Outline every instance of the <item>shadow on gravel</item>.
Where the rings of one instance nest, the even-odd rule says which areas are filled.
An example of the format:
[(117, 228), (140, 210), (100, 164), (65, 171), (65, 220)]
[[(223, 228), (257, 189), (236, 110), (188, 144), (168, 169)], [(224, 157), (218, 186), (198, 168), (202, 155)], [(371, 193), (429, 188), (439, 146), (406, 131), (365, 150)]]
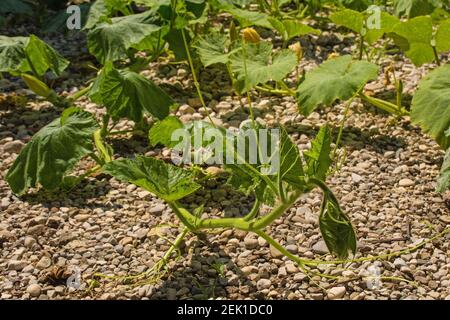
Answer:
[(102, 174), (94, 178), (85, 179), (70, 191), (59, 189), (51, 191), (40, 189), (35, 192), (31, 192), (26, 194), (21, 197), (22, 201), (32, 204), (39, 204), (45, 207), (51, 208), (54, 207), (74, 207), (82, 209), (91, 209), (100, 208), (110, 210), (120, 209), (122, 205), (107, 201), (106, 204), (103, 197), (113, 188), (110, 184), (108, 179), (104, 179), (106, 176)]
[[(26, 143), (30, 138), (32, 136), (43, 127), (59, 116), (60, 112), (53, 106), (49, 104), (39, 109), (40, 110), (32, 109), (24, 105), (17, 104), (13, 101), (2, 101), (0, 104), (0, 139), (7, 137), (11, 137), (15, 140), (21, 140)], [(35, 100), (22, 96), (16, 96), (16, 98), (5, 98), (8, 99), (25, 99), (29, 102), (35, 102)]]
[[(204, 300), (214, 298), (232, 298), (236, 299), (243, 294), (249, 294), (252, 299), (265, 299), (265, 296), (259, 293), (255, 286), (242, 271), (240, 267), (234, 263), (231, 257), (222, 250), (217, 242), (210, 242), (206, 234), (198, 234), (198, 239), (189, 248), (193, 253), (188, 264), (170, 273), (168, 277), (159, 285), (155, 287), (155, 292), (151, 298), (155, 300), (164, 299), (187, 299)], [(186, 254), (180, 259), (187, 259)], [(231, 271), (233, 275), (225, 274)]]
[[(341, 146), (344, 146), (350, 150), (359, 150), (364, 148), (372, 150), (378, 153), (383, 153), (387, 151), (394, 151), (406, 146), (406, 142), (404, 138), (396, 136), (381, 134), (378, 132), (373, 132), (368, 128), (363, 129), (352, 126), (345, 126), (342, 131)], [(306, 135), (309, 139), (314, 139), (318, 132), (318, 129), (311, 126), (300, 124), (285, 124), (288, 133), (298, 133)], [(329, 124), (333, 133), (333, 141), (336, 141), (340, 127)]]

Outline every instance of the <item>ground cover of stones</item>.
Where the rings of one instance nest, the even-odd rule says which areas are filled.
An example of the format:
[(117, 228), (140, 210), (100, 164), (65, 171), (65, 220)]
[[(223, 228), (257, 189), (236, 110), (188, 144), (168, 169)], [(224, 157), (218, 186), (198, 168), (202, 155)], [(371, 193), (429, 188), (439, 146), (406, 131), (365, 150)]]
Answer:
[[(296, 265), (253, 234), (231, 230), (188, 236), (182, 246), (179, 258), (169, 262), (168, 271), (160, 281), (135, 286), (106, 279), (98, 279), (95, 286), (88, 288), (95, 273), (118, 276), (141, 273), (153, 266), (169, 247), (180, 230), (175, 216), (163, 202), (147, 192), (104, 175), (88, 178), (70, 193), (36, 191), (20, 198), (13, 195), (3, 178), (20, 150), (36, 131), (58, 116), (59, 110), (33, 96), (17, 78), (4, 78), (0, 85), (0, 299), (250, 299), (450, 299), (450, 233), (439, 237), (416, 250), (388, 259), (336, 265), (320, 265), (316, 272), (340, 277), (336, 280), (301, 272)], [(353, 221), (359, 237), (357, 258), (393, 252), (417, 245), (449, 227), (450, 221), (448, 194), (434, 193), (435, 181), (444, 154), (432, 139), (426, 136), (405, 117), (398, 119), (354, 100), (344, 131), (342, 148), (347, 154), (344, 165), (326, 180)], [(269, 232), (291, 252), (306, 258), (331, 259), (318, 231), (317, 218), (322, 195), (317, 191), (305, 196), (288, 212), (269, 227)], [(305, 150), (321, 125), (327, 121), (337, 129), (345, 107), (343, 103), (315, 112), (307, 118), (299, 114), (294, 98), (253, 94), (256, 116), (268, 125), (284, 124), (301, 150)], [(73, 62), (70, 68), (54, 85), (59, 92), (72, 92), (85, 85), (96, 73), (85, 65), (92, 60), (86, 52), (84, 35), (78, 34), (63, 34), (42, 35), (30, 25), (15, 28), (4, 28), (0, 33), (12, 36), (36, 33)], [(166, 89), (180, 105), (176, 113), (183, 121), (205, 118), (186, 64), (172, 64), (165, 58), (149, 66), (143, 73)], [(217, 67), (200, 71), (201, 85), (214, 121), (226, 127), (236, 127), (249, 116), (242, 111), (239, 98), (233, 95), (226, 72)], [(206, 181), (207, 190), (182, 200), (186, 205), (194, 208), (206, 201), (206, 214), (217, 215), (222, 211), (227, 216), (238, 216), (248, 212), (253, 201), (222, 183), (224, 178)], [(351, 53), (355, 46), (353, 37), (339, 33), (331, 27), (320, 35), (300, 38), (306, 56), (300, 66), (308, 71), (321, 63), (332, 52)], [(417, 68), (401, 55), (382, 57), (379, 63), (384, 67), (394, 62), (398, 78), (403, 79), (406, 99), (414, 93), (418, 82), (433, 65)], [(139, 153), (165, 158), (169, 151), (150, 147), (146, 139), (124, 135), (110, 140), (118, 157)], [(387, 96), (395, 89), (381, 77), (365, 87), (376, 95)], [(77, 269), (81, 272), (81, 287), (66, 287), (66, 277)], [(103, 109), (84, 99), (77, 104), (101, 117)], [(370, 270), (380, 270), (380, 280), (374, 288), (365, 278)], [(118, 129), (129, 129), (133, 124), (123, 120)], [(76, 170), (88, 168), (94, 164), (85, 160)], [(273, 35), (261, 33), (266, 38)]]

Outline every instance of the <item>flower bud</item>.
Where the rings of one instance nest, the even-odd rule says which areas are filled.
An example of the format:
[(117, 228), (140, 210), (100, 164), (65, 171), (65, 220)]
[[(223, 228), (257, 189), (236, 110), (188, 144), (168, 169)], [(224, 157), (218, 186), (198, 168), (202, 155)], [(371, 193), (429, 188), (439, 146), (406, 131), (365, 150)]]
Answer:
[(339, 54), (335, 52), (334, 52), (330, 54), (329, 54), (327, 58), (327, 60), (329, 60), (339, 57)]
[(242, 36), (244, 41), (248, 43), (259, 43), (261, 40), (260, 36), (257, 32), (257, 31), (252, 28), (246, 28), (242, 30)]
[(297, 59), (297, 62), (300, 62), (303, 57), (303, 52), (302, 47), (300, 43), (301, 42), (297, 42), (289, 46), (289, 49), (293, 51), (296, 55)]
[(38, 95), (47, 98), (51, 95), (53, 91), (43, 82), (35, 77), (31, 75), (24, 73), (21, 76), (24, 82), (26, 83), (30, 90), (31, 90)]

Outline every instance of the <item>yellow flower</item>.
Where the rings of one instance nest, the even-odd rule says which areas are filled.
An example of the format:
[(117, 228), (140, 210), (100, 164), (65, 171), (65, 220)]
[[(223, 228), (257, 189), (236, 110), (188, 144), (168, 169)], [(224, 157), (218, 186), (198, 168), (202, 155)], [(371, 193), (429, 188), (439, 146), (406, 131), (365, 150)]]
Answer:
[(35, 77), (31, 75), (24, 73), (21, 76), (23, 80), (32, 91), (38, 95), (47, 98), (52, 94), (52, 91), (46, 84)]
[(257, 32), (257, 31), (252, 28), (246, 28), (242, 30), (242, 36), (244, 41), (248, 43), (259, 43), (261, 40), (260, 36)]
[(336, 58), (340, 56), (339, 53), (334, 52), (330, 54), (329, 53), (327, 60), (330, 60)]
[(293, 51), (296, 55), (298, 63), (303, 57), (303, 52), (302, 47), (300, 43), (301, 42), (297, 42), (289, 46), (289, 49)]

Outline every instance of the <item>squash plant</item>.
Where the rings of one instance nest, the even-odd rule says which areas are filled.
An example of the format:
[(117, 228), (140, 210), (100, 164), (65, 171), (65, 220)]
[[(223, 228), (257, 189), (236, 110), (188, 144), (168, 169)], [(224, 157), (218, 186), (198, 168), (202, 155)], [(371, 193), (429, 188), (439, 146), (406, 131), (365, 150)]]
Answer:
[[(187, 136), (192, 138), (199, 135), (207, 135), (205, 130), (213, 130), (223, 136), (223, 143), (227, 153), (231, 152), (233, 160), (241, 160), (233, 163), (225, 162), (224, 167), (230, 176), (227, 183), (248, 195), (253, 195), (255, 199), (252, 209), (245, 216), (236, 218), (204, 218), (201, 208), (192, 212), (183, 206), (180, 200), (204, 187), (198, 181), (204, 178), (195, 167), (184, 169), (151, 157), (137, 156), (133, 159), (120, 159), (106, 163), (102, 170), (118, 179), (132, 183), (154, 194), (168, 203), (168, 204), (187, 230), (193, 232), (210, 229), (223, 229), (232, 228), (256, 233), (288, 257), (303, 267), (307, 262), (291, 254), (263, 230), (290, 209), (301, 195), (309, 192), (316, 187), (323, 191), (323, 198), (319, 221), (321, 232), (329, 251), (344, 259), (351, 252), (356, 253), (356, 236), (348, 216), (343, 211), (334, 195), (324, 182), (331, 162), (330, 154), (331, 136), (330, 129), (326, 126), (322, 127), (313, 142), (310, 150), (302, 155), (289, 137), (285, 129), (281, 128), (276, 150), (280, 160), (275, 173), (268, 175), (264, 169), (264, 160), (259, 154), (256, 163), (252, 163), (235, 146), (234, 140), (253, 134), (258, 135), (257, 130), (262, 129), (261, 125), (254, 122), (241, 125), (241, 130), (236, 133), (207, 124), (197, 122), (183, 125), (170, 117), (161, 121), (150, 130), (150, 138), (158, 137), (157, 142), (175, 147), (169, 143), (172, 133), (177, 129), (184, 128)], [(271, 211), (264, 215), (260, 213), (262, 204), (273, 205)], [(225, 157), (225, 154), (212, 154), (211, 157)], [(206, 141), (200, 148), (208, 147), (210, 142)], [(183, 144), (180, 149), (190, 150), (190, 143), (187, 149)], [(174, 245), (179, 245), (180, 236)], [(179, 235), (184, 238), (185, 231)], [(194, 145), (194, 155), (196, 150)]]

